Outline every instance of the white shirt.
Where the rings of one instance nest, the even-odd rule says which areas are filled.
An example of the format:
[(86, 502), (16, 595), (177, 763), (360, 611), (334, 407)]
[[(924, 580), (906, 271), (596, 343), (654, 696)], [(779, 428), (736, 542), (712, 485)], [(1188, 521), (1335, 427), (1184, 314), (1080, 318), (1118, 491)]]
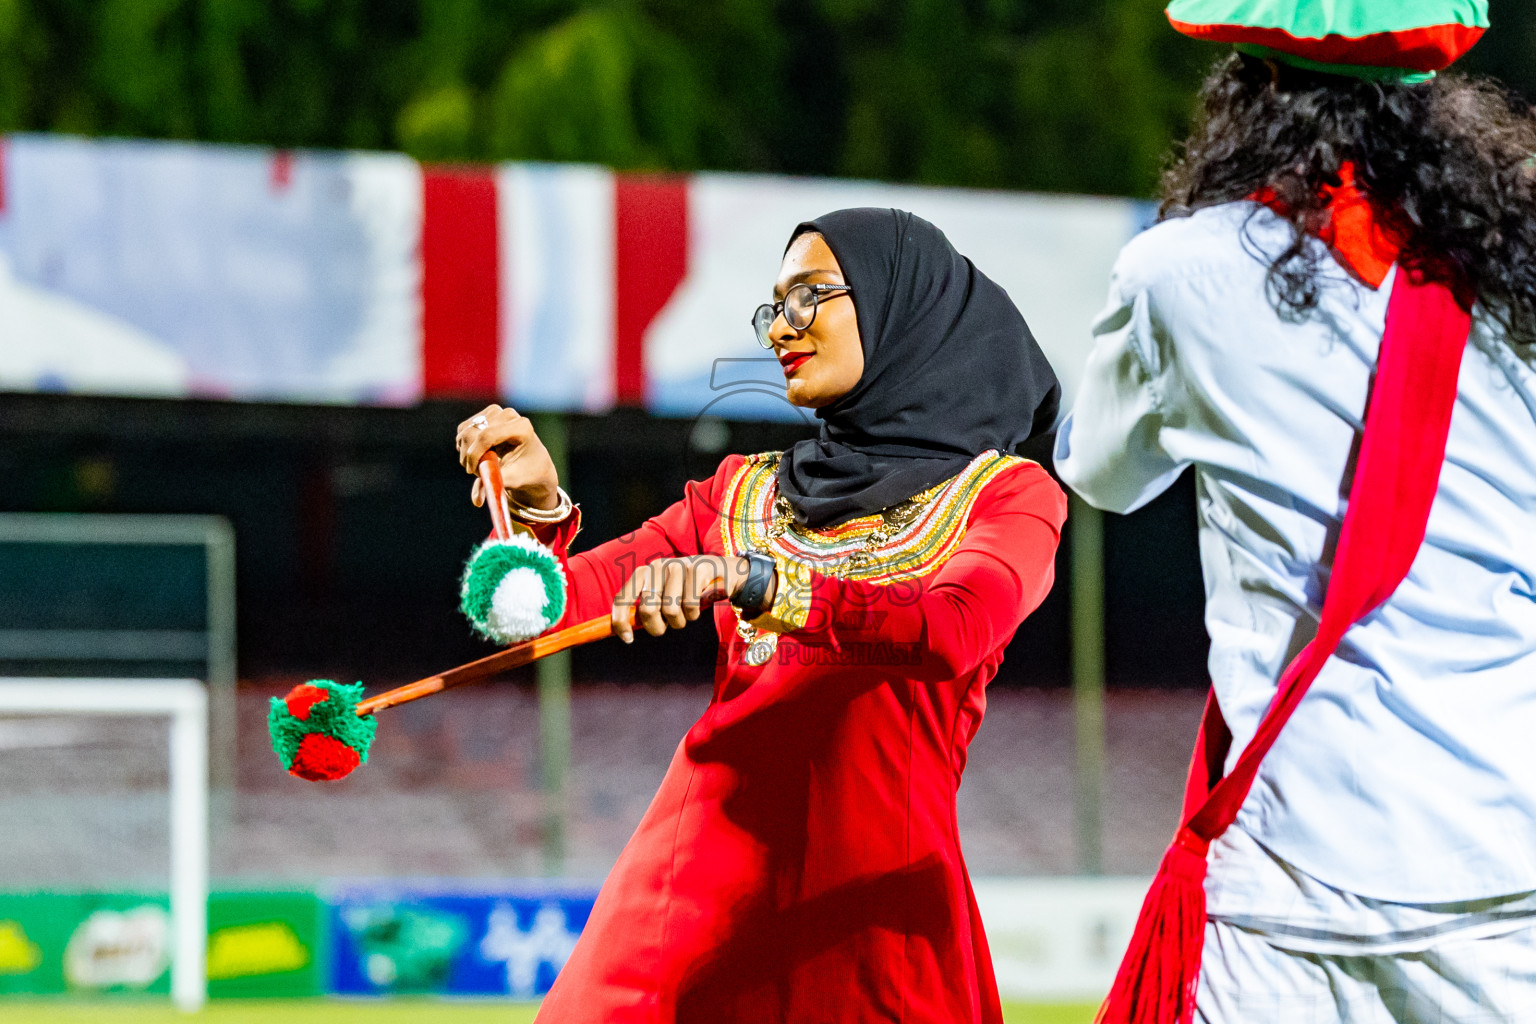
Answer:
[[(1464, 361), (1443, 473), (1423, 549), (1391, 600), (1351, 629), (1268, 755), (1236, 824), (1248, 836), (1217, 846), (1212, 876), (1228, 861), (1230, 889), (1213, 876), (1211, 914), (1244, 913), (1284, 886), (1283, 875), (1253, 860), (1269, 854), (1333, 890), (1374, 900), (1421, 904), (1473, 900), (1536, 891), (1536, 371), (1501, 340), (1498, 328), (1479, 315)], [(1063, 479), (1096, 507), (1128, 513), (1160, 494), (1188, 466), (1195, 467), (1212, 684), (1234, 738), (1228, 769), (1253, 734), (1284, 666), (1315, 631), (1328, 571), (1323, 555), (1342, 520), (1345, 486), (1383, 328), (1391, 279), (1378, 292), (1355, 281), (1326, 254), (1320, 308), (1300, 323), (1279, 316), (1265, 293), (1268, 256), (1288, 244), (1290, 227), (1261, 206), (1236, 202), (1160, 224), (1133, 240), (1120, 254), (1076, 406), (1059, 431), (1055, 463)]]

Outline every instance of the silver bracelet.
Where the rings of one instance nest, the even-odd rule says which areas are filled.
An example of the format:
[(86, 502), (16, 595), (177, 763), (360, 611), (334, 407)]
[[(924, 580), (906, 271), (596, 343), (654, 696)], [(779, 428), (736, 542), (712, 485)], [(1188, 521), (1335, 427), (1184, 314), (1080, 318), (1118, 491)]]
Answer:
[(557, 487), (559, 503), (555, 509), (551, 510), (538, 509), (522, 505), (516, 502), (508, 494), (508, 504), (511, 514), (526, 522), (541, 524), (552, 524), (562, 522), (571, 514), (574, 504), (563, 488)]

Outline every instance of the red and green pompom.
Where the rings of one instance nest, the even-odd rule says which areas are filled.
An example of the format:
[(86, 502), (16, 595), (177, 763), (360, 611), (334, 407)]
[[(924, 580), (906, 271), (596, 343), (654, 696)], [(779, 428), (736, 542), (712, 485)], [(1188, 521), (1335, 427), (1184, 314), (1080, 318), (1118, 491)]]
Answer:
[(271, 698), (268, 723), (273, 746), (286, 770), (294, 776), (313, 781), (328, 781), (343, 778), (366, 760), (378, 725), (372, 715), (358, 715), (356, 709), (363, 696), (363, 684), (342, 685), (329, 680), (313, 680), (292, 689), (284, 698)]

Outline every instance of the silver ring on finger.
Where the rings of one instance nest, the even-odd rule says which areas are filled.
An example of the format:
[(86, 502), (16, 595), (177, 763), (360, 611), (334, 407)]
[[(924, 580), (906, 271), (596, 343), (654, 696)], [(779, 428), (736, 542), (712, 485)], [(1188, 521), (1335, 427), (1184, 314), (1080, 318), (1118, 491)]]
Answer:
[(488, 426), (488, 419), (483, 415), (477, 415), (471, 419), (471, 423), (479, 428), (484, 429)]

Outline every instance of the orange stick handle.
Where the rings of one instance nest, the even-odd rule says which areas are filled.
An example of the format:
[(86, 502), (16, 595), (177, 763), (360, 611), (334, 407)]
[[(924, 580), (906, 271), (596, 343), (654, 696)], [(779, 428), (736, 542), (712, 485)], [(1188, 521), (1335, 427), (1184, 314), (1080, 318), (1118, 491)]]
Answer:
[[(551, 654), (614, 635), (611, 615), (604, 615), (512, 646), (496, 653), (361, 701), (355, 710), (359, 716), (370, 714), (492, 676), (530, 663)], [(720, 586), (724, 581), (716, 576), (710, 587)], [(634, 611), (631, 607), (630, 616), (632, 623)]]
[(559, 651), (605, 638), (613, 634), (611, 615), (605, 615), (515, 645), (491, 655), (361, 701), (355, 712), (361, 716), (412, 701), (462, 685), (480, 680), (529, 663)]
[(512, 535), (510, 524), (510, 513), (501, 474), (500, 459), (494, 451), (489, 450), (482, 455), (477, 467), (477, 472), (482, 485), (486, 506), (490, 513), (496, 537), (500, 540), (508, 540)]

